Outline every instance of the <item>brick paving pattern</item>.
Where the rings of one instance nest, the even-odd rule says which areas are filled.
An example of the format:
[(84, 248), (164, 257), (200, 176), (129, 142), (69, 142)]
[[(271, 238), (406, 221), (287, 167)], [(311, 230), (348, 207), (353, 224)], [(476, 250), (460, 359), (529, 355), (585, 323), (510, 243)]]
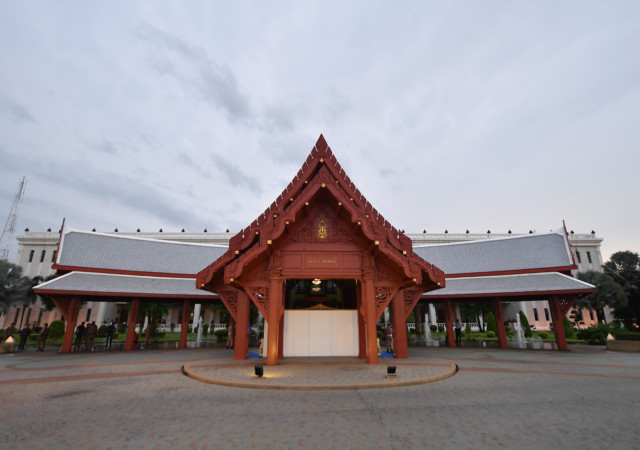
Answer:
[[(640, 354), (607, 352), (600, 347), (571, 346), (569, 352), (519, 350), (410, 348), (410, 360), (396, 360), (399, 376), (408, 376), (411, 369), (443, 370), (446, 360), (457, 363), (461, 371), (449, 378), (433, 383), (395, 388), (307, 391), (257, 390), (204, 383), (184, 376), (179, 369), (186, 363), (196, 366), (219, 365), (246, 369), (258, 361), (234, 362), (226, 349), (208, 349), (58, 354), (54, 348), (42, 353), (29, 352), (0, 356), (0, 393), (5, 413), (0, 421), (0, 449), (26, 448), (136, 448), (392, 448), (526, 448), (636, 449), (640, 416)], [(319, 361), (327, 364), (312, 364), (287, 359), (281, 367), (302, 368), (295, 382), (340, 383), (382, 374), (388, 361), (376, 366), (364, 366), (353, 361)]]

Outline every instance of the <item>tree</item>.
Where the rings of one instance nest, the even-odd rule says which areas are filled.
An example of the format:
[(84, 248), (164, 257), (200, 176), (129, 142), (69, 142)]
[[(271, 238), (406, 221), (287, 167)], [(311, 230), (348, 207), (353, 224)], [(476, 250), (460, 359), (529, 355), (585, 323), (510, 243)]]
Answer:
[(22, 267), (8, 262), (5, 259), (0, 262), (0, 313), (4, 313), (14, 304), (26, 301), (30, 286), (30, 278), (22, 276)]
[[(33, 293), (33, 289), (40, 284), (51, 280), (57, 277), (54, 273), (44, 278), (37, 276), (32, 279), (32, 287), (30, 292)], [(44, 296), (40, 296), (40, 300), (43, 307), (46, 311), (51, 311), (57, 308), (55, 305), (48, 297)], [(86, 303), (85, 301), (80, 304)], [(40, 282), (35, 282), (38, 281)]]
[(614, 316), (622, 321), (628, 329), (635, 328), (640, 320), (640, 256), (636, 253), (629, 251), (621, 251), (613, 254), (608, 262), (604, 264), (603, 268), (605, 273), (612, 277), (624, 290), (627, 296), (627, 302), (626, 306), (620, 306), (614, 310)]
[(585, 308), (595, 311), (599, 322), (606, 322), (604, 311), (604, 307), (609, 307), (615, 310), (626, 307), (628, 302), (628, 297), (623, 287), (615, 281), (613, 277), (607, 273), (600, 272), (589, 270), (591, 271), (581, 272), (576, 275), (578, 279), (596, 286), (596, 290), (592, 293), (586, 296), (581, 298), (575, 303), (575, 307), (580, 309)]
[(492, 308), (489, 302), (482, 302), (480, 303), (464, 303), (460, 305), (460, 312), (463, 318), (466, 318), (468, 323), (472, 319), (478, 323), (480, 330), (484, 332), (484, 323), (478, 319), (481, 317), (485, 317), (486, 314), (490, 312)]
[(523, 311), (519, 311), (520, 320), (522, 328), (523, 328), (525, 338), (526, 337), (532, 337), (533, 333), (531, 327), (525, 314)]
[[(159, 319), (167, 314), (170, 308), (170, 304), (162, 303), (155, 304), (147, 303), (140, 303), (138, 311), (138, 317), (148, 317), (148, 322), (145, 337), (145, 348), (148, 348), (151, 339), (152, 329), (155, 330), (157, 322)], [(135, 324), (133, 324), (134, 328)]]
[(488, 333), (490, 331), (492, 332), (496, 334), (497, 334), (497, 325), (495, 317), (492, 311), (487, 314), (487, 325), (486, 329)]

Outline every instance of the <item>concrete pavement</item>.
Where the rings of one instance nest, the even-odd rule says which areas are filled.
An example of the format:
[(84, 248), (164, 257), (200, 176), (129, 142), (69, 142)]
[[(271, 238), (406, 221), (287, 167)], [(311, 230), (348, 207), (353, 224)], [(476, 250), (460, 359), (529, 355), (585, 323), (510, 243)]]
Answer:
[[(398, 366), (398, 378), (407, 377), (416, 366), (429, 372), (444, 370), (446, 360), (456, 363), (461, 369), (452, 377), (426, 384), (395, 388), (305, 391), (259, 390), (204, 383), (181, 374), (181, 367), (188, 363), (204, 372), (224, 366), (233, 369), (226, 376), (250, 383), (254, 360), (234, 363), (231, 351), (217, 348), (206, 349), (58, 354), (57, 349), (0, 356), (0, 395), (6, 412), (0, 420), (0, 448), (378, 448), (581, 448), (636, 449), (640, 414), (640, 354), (608, 352), (601, 347), (571, 346), (570, 352), (417, 347), (411, 348), (409, 360), (390, 360)], [(382, 380), (387, 361), (375, 367), (352, 360), (286, 360), (277, 370), (290, 370), (291, 383), (318, 384)]]

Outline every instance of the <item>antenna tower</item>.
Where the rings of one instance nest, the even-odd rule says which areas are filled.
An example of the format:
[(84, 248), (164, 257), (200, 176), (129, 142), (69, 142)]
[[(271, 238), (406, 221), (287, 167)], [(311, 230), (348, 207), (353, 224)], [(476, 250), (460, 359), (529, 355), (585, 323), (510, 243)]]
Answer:
[(26, 177), (23, 176), (22, 180), (19, 182), (15, 196), (0, 239), (0, 261), (8, 260), (10, 249), (13, 243), (13, 238), (15, 231), (15, 226), (19, 209), (23, 199), (26, 186)]

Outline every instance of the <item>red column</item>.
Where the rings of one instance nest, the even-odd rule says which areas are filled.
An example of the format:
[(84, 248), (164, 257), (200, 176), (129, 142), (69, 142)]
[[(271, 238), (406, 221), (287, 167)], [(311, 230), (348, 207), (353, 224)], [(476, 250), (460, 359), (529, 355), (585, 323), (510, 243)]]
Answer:
[(508, 346), (506, 334), (505, 330), (503, 313), (501, 305), (500, 298), (494, 298), (494, 312), (496, 320), (497, 330), (498, 336), (498, 340), (500, 348), (507, 348)]
[(188, 327), (190, 316), (190, 307), (191, 303), (190, 300), (184, 300), (182, 314), (181, 331), (178, 346), (178, 348), (185, 349), (187, 346), (188, 331)]
[(449, 299), (444, 299), (444, 307), (445, 317), (447, 336), (447, 342), (448, 346), (452, 347), (456, 346), (455, 342), (455, 338), (453, 326), (453, 321), (451, 307), (451, 303)]
[(270, 280), (270, 285), (268, 305), (269, 307), (267, 320), (269, 325), (269, 328), (267, 340), (267, 356), (266, 365), (278, 365), (278, 355), (279, 351), (278, 344), (280, 321), (282, 316), (281, 312), (283, 299), (282, 284), (281, 278), (277, 277)]
[(364, 281), (363, 286), (363, 295), (362, 299), (364, 308), (365, 315), (364, 319), (365, 321), (366, 337), (367, 359), (367, 364), (378, 364), (377, 336), (376, 323), (376, 317), (373, 279), (367, 277)]
[(403, 291), (398, 291), (391, 300), (392, 310), (392, 317), (394, 336), (393, 334), (394, 342), (394, 357), (404, 359), (408, 358), (408, 348), (407, 335), (406, 320), (404, 306), (404, 296)]
[(127, 324), (127, 337), (125, 345), (123, 350), (131, 350), (135, 349), (134, 338), (135, 340), (135, 329), (137, 320), (139, 304), (139, 299), (135, 298), (132, 301)]
[(566, 336), (564, 331), (563, 316), (558, 300), (556, 296), (552, 296), (552, 298), (548, 301), (550, 308), (556, 341), (557, 346), (558, 350), (568, 350), (568, 345), (566, 340)]
[(362, 310), (358, 309), (357, 313), (358, 325), (359, 347), (359, 353), (358, 357), (361, 359), (366, 359), (366, 326)]
[(278, 342), (278, 358), (283, 360), (284, 356), (283, 352), (284, 334), (284, 322), (282, 314), (279, 321), (280, 325), (279, 324)]
[(80, 306), (80, 297), (75, 296), (70, 299), (70, 301), (67, 309), (67, 313), (65, 314), (66, 326), (64, 338), (61, 350), (60, 351), (64, 353), (72, 351), (73, 339), (74, 333), (76, 326), (79, 308)]
[(244, 360), (248, 358), (248, 337), (247, 332), (249, 324), (250, 308), (249, 299), (247, 294), (243, 292), (238, 292), (235, 333), (234, 352), (233, 360)]

